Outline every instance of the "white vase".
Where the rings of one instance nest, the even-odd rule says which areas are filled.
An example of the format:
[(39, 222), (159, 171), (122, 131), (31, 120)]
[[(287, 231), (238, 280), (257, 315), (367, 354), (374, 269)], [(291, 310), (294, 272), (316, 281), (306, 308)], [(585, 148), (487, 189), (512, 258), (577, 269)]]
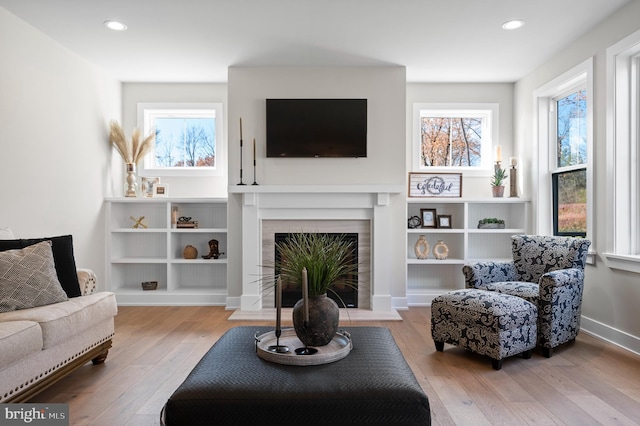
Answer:
[(138, 193), (137, 174), (136, 175), (137, 169), (135, 163), (126, 163), (126, 171), (127, 175), (126, 179), (127, 187), (125, 193), (125, 197), (137, 197)]
[(435, 246), (433, 248), (433, 254), (435, 258), (435, 259), (442, 260), (447, 259), (449, 251), (449, 250), (446, 244), (441, 240), (439, 240)]

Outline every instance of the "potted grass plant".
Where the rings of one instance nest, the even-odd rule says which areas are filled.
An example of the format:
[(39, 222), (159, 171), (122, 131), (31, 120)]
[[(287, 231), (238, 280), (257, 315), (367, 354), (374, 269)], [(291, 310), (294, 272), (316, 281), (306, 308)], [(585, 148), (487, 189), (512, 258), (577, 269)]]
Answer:
[[(357, 282), (350, 281), (349, 277), (353, 277), (358, 270), (358, 264), (354, 260), (353, 252), (356, 248), (353, 242), (334, 234), (320, 233), (301, 232), (291, 234), (288, 240), (276, 243), (277, 249), (280, 253), (279, 276), (284, 284), (292, 285), (302, 288), (303, 284), (303, 275), (306, 275), (308, 294), (308, 307), (305, 308), (303, 299), (294, 304), (293, 317), (294, 328), (298, 337), (306, 346), (322, 346), (330, 343), (338, 330), (339, 310), (337, 303), (327, 296), (333, 286), (339, 284), (357, 288)], [(305, 311), (308, 317), (305, 322)]]

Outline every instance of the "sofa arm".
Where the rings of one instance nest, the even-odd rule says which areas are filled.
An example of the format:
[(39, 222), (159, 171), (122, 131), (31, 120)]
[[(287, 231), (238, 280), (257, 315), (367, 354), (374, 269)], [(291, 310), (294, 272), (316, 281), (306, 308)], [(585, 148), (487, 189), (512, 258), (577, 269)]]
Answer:
[(91, 294), (95, 291), (97, 283), (97, 278), (95, 274), (92, 270), (88, 269), (77, 269), (78, 280), (80, 285), (81, 295), (84, 296)]
[(486, 261), (484, 262), (476, 262), (464, 265), (463, 272), (465, 279), (465, 288), (480, 288), (490, 283), (510, 281), (516, 281), (517, 273), (513, 261)]

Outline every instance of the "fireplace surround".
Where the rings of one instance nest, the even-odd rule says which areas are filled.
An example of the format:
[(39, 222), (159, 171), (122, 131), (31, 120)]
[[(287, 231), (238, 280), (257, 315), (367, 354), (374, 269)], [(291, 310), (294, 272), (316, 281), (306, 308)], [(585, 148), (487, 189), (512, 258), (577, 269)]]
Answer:
[(258, 311), (264, 308), (273, 309), (273, 294), (263, 293), (258, 277), (263, 275), (260, 265), (269, 264), (269, 254), (274, 252), (274, 236), (276, 232), (358, 232), (359, 265), (363, 265), (358, 274), (358, 309), (385, 312), (393, 311), (391, 289), (391, 270), (388, 260), (391, 256), (394, 227), (390, 226), (392, 222), (391, 196), (403, 193), (407, 190), (401, 185), (269, 185), (251, 186), (229, 186), (229, 194), (238, 194), (241, 213), (242, 239), (241, 243), (242, 265), (242, 292), (239, 305), (241, 311)]

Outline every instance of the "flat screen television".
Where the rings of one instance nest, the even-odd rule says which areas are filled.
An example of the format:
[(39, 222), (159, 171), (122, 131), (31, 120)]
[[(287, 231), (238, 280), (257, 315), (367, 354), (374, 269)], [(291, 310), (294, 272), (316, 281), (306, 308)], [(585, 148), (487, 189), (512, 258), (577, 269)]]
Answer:
[(266, 157), (367, 157), (367, 99), (266, 99)]

